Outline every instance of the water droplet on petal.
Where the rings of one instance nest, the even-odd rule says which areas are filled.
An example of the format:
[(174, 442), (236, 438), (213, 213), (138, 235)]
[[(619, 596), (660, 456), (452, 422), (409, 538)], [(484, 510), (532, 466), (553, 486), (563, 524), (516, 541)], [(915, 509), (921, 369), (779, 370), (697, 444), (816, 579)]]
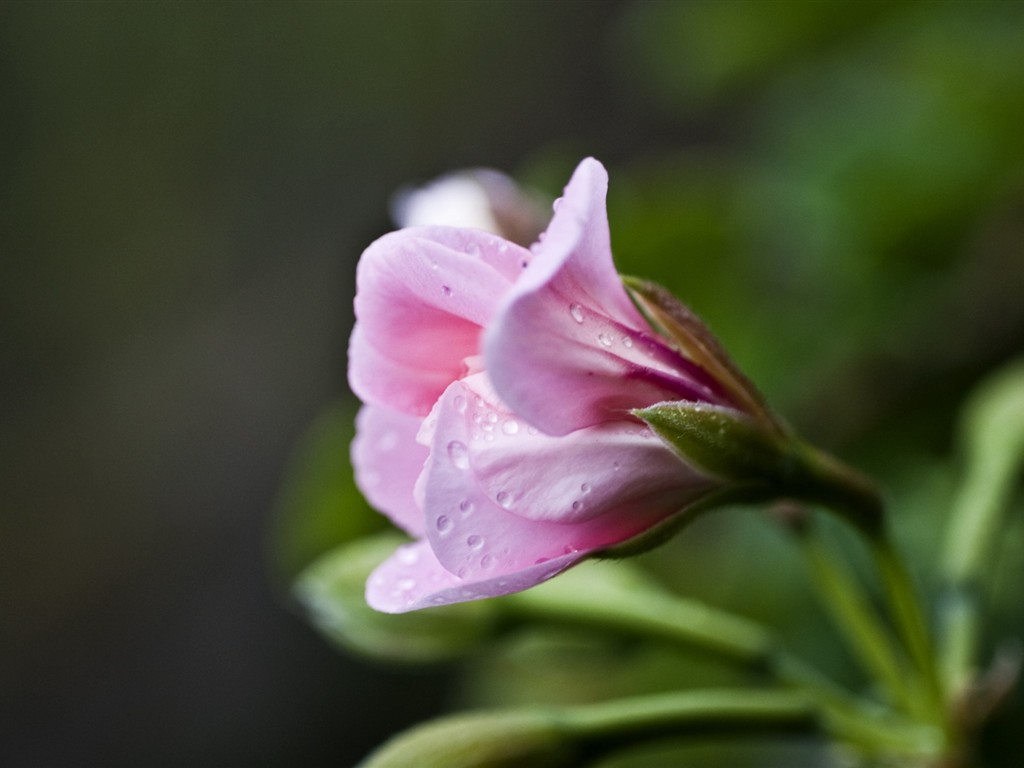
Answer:
[(456, 575), (459, 578), (465, 578), (469, 570), (465, 567), (462, 567), (457, 570)]
[(460, 413), (465, 413), (467, 408), (467, 404), (466, 400), (463, 396), (459, 395), (453, 399), (453, 405), (456, 411)]
[(581, 501), (577, 500), (573, 502), (571, 506), (574, 511), (578, 511), (583, 508), (583, 504)]
[(397, 446), (399, 439), (397, 434), (392, 431), (388, 431), (378, 440), (378, 448), (383, 452), (391, 451)]
[(633, 348), (633, 339), (629, 336), (623, 336), (621, 340), (623, 345), (628, 348)]
[(478, 256), (480, 253), (480, 247), (475, 243), (470, 243), (466, 248), (466, 253), (471, 256)]
[(543, 563), (547, 562), (551, 559), (546, 557), (540, 557), (542, 558), (537, 558), (534, 562), (535, 565), (543, 564)]
[(570, 554), (578, 552), (578, 548), (571, 545), (565, 545), (563, 549), (563, 554)]
[(552, 207), (553, 211), (557, 211), (561, 204), (564, 198), (560, 197), (553, 200)]
[(503, 422), (502, 427), (502, 432), (507, 435), (513, 435), (519, 432), (519, 426), (518, 422), (512, 419), (510, 419)]
[(486, 417), (488, 422), (492, 424), (496, 423), (498, 420), (498, 415), (494, 412), (489, 412)]
[(415, 564), (419, 558), (419, 553), (417, 550), (410, 547), (405, 547), (398, 550), (398, 558), (401, 563), (408, 565)]
[(597, 337), (598, 341), (602, 346), (607, 347), (611, 347), (613, 343), (612, 337), (605, 333), (599, 333)]
[(582, 324), (584, 319), (583, 308), (578, 303), (574, 303), (569, 305), (569, 311), (573, 319), (578, 323)]
[(469, 516), (475, 510), (475, 505), (473, 501), (469, 500), (463, 500), (459, 505), (459, 509), (463, 516)]
[(502, 508), (507, 509), (511, 508), (513, 501), (511, 494), (505, 491), (501, 491), (495, 496), (498, 503)]
[(489, 569), (494, 567), (496, 563), (495, 558), (490, 554), (486, 554), (481, 558), (480, 563), (481, 567), (485, 569)]
[(451, 296), (452, 294), (452, 289), (447, 285), (442, 285), (441, 288), (442, 293), (446, 296)]
[(467, 446), (459, 441), (455, 440), (448, 443), (447, 448), (448, 455), (453, 464), (460, 469), (469, 469), (469, 455)]
[(529, 435), (534, 436), (539, 434), (539, 430), (535, 427), (531, 425), (527, 427), (527, 431)]
[(507, 241), (501, 240), (498, 245), (498, 252), (503, 253), (507, 252), (509, 246)]
[(472, 550), (476, 550), (480, 549), (484, 545), (484, 541), (483, 537), (474, 534), (467, 537), (466, 542), (467, 546)]
[(581, 484), (580, 489), (582, 493), (589, 493), (591, 490), (591, 485), (585, 482)]
[(441, 515), (436, 520), (435, 524), (439, 533), (444, 534), (450, 532), (453, 526), (452, 522), (449, 517), (445, 515)]
[(412, 589), (416, 586), (415, 580), (410, 578), (403, 578), (396, 583), (397, 589), (403, 591), (408, 591)]

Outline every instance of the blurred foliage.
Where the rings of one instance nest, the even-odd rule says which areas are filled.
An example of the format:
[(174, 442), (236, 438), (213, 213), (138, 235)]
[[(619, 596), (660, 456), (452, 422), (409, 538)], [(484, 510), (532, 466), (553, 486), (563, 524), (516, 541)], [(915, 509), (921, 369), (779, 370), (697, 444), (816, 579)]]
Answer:
[[(353, 259), (384, 227), (389, 192), (461, 165), (495, 164), (553, 198), (582, 154), (593, 154), (609, 165), (612, 236), (620, 270), (663, 283), (701, 314), (768, 398), (800, 431), (876, 475), (886, 488), (898, 537), (922, 580), (936, 577), (944, 525), (962, 467), (952, 448), (959, 404), (975, 382), (1024, 350), (1024, 3), (998, 0), (669, 0), (546, 3), (390, 2), (373, 3), (0, 3), (0, 83), (4, 104), (0, 227), (7, 266), (0, 290), (10, 442), (3, 442), (4, 476), (15, 490), (5, 504), (5, 594), (34, 653), (11, 690), (40, 685), (38, 709), (59, 712), (72, 748), (98, 740), (143, 752), (159, 742), (178, 763), (210, 751), (172, 752), (194, 723), (233, 759), (273, 748), (254, 736), (247, 754), (206, 678), (233, 665), (174, 655), (222, 642), (232, 662), (265, 626), (232, 612), (256, 601), (208, 582), (252, 584), (255, 565), (225, 576), (263, 508), (286, 445), (319, 404), (338, 395)], [(862, 681), (814, 603), (801, 562), (768, 513), (739, 508), (700, 519), (675, 541), (637, 561), (673, 589), (773, 624), (798, 653), (852, 686)], [(463, 689), (468, 702), (613, 696), (719, 673), (675, 649), (547, 629), (512, 633), (473, 661)], [(324, 588), (339, 588), (328, 551), (387, 527), (353, 488), (347, 457), (355, 405), (348, 397), (327, 407), (297, 448), (276, 501), (270, 548), (275, 579), (288, 580), (322, 558)], [(989, 573), (995, 586), (984, 644), (1024, 633), (1018, 586), (1024, 575), (1024, 502), (1017, 486)], [(1024, 709), (1019, 693), (982, 742), (989, 765), (1015, 764)], [(178, 708), (123, 724), (120, 697), (102, 698), (116, 671), (120, 685), (140, 695), (166, 690)], [(615, 767), (715, 763), (701, 748), (664, 745), (605, 761)], [(309, 723), (293, 690), (296, 718), (231, 709), (233, 718), (276, 718), (261, 738)], [(251, 680), (281, 658), (274, 645), (242, 667)], [(828, 533), (862, 567), (863, 555), (844, 529)], [(95, 610), (117, 619), (118, 644), (96, 628)], [(161, 633), (127, 624), (157, 611)], [(18, 743), (58, 744), (26, 727)], [(802, 744), (779, 764), (799, 764)]]

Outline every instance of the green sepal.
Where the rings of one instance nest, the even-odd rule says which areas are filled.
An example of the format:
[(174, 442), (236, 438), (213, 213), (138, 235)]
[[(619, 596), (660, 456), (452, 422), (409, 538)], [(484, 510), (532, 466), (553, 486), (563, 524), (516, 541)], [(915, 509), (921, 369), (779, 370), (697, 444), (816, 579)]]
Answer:
[(735, 481), (771, 481), (784, 473), (786, 458), (785, 445), (775, 434), (765, 432), (759, 423), (734, 409), (707, 404), (683, 401), (661, 404), (632, 411), (634, 415), (646, 422), (684, 461), (721, 479)]
[(295, 594), (307, 611), (314, 626), (332, 642), (346, 649), (389, 662), (420, 663), (439, 662), (460, 657), (474, 650), (492, 636), (498, 616), (496, 608), (490, 601), (474, 601), (403, 614), (381, 613), (369, 607), (365, 599), (365, 584), (372, 570), (405, 541), (400, 535), (388, 533), (361, 539), (338, 548), (318, 559), (301, 574), (295, 585)]
[(874, 537), (883, 525), (881, 500), (873, 483), (859, 473), (787, 432), (776, 431), (764, 422), (727, 407), (681, 401), (634, 410), (632, 414), (646, 422), (686, 463), (719, 478), (723, 483), (721, 492), (700, 502), (700, 509), (734, 501), (754, 502), (785, 498), (823, 505), (869, 535)]

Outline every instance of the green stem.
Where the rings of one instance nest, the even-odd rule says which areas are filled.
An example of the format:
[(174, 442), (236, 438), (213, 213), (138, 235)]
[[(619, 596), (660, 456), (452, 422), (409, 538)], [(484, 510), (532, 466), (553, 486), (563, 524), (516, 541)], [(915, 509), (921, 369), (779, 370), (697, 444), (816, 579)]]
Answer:
[(789, 727), (812, 732), (818, 729), (818, 718), (812, 702), (804, 695), (796, 691), (736, 689), (697, 689), (684, 691), (615, 700), (572, 707), (558, 712), (557, 719), (563, 731), (577, 740), (609, 742), (622, 739), (635, 740), (638, 736), (648, 738), (664, 734), (676, 736), (694, 733), (703, 735), (711, 731), (734, 733), (755, 729), (759, 731)]
[(506, 611), (528, 619), (580, 624), (645, 638), (658, 638), (692, 648), (701, 648), (741, 663), (800, 691), (811, 699), (824, 720), (836, 735), (870, 752), (887, 749), (910, 752), (930, 750), (934, 739), (930, 731), (924, 732), (874, 705), (852, 695), (781, 648), (774, 634), (762, 625), (692, 600), (664, 593), (646, 582), (638, 581), (609, 589), (609, 584), (595, 585), (591, 590), (584, 584), (571, 584), (565, 579), (501, 599)]
[(812, 582), (818, 590), (824, 607), (828, 610), (847, 642), (849, 648), (869, 672), (887, 691), (891, 700), (901, 705), (909, 712), (915, 711), (918, 698), (893, 647), (890, 634), (882, 624), (855, 582), (832, 553), (828, 552), (815, 526), (806, 524), (795, 529), (812, 573)]
[(931, 639), (918, 596), (907, 568), (888, 535), (882, 530), (868, 541), (879, 571), (893, 618), (925, 687), (925, 691), (934, 721), (941, 721), (944, 716), (944, 705), (941, 684), (939, 680), (937, 663)]
[(827, 454), (808, 445), (801, 444), (793, 451), (794, 462), (786, 479), (785, 490), (798, 499), (823, 505), (849, 523), (865, 538), (879, 571), (889, 609), (896, 627), (921, 680), (922, 692), (913, 711), (920, 710), (936, 723), (942, 721), (943, 703), (935, 655), (919, 599), (903, 561), (893, 546), (887, 531), (883, 505), (880, 495), (870, 480)]

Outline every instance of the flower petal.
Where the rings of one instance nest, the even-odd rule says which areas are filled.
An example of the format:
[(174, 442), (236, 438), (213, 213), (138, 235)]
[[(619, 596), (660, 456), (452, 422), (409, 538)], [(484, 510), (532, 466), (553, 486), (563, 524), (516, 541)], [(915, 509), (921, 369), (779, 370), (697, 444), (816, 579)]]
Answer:
[(424, 520), (422, 512), (414, 500), (414, 488), (428, 455), (428, 450), (415, 441), (421, 419), (376, 405), (366, 405), (359, 412), (356, 419), (356, 436), (352, 444), (352, 460), (357, 485), (373, 507), (385, 513), (397, 525), (412, 535), (421, 536), (424, 532)]
[(364, 252), (357, 271), (356, 324), (350, 345), (349, 380), (353, 391), (364, 401), (390, 406), (415, 415), (425, 415), (448, 383), (461, 375), (463, 359), (478, 353), (480, 330), (489, 322), (499, 301), (532, 258), (530, 252), (490, 234), (473, 230), (436, 227), (403, 230), (381, 237)]
[(508, 293), (484, 339), (486, 366), (496, 391), (509, 408), (549, 435), (561, 435), (611, 419), (623, 419), (625, 411), (667, 400), (720, 401), (700, 369), (677, 354), (658, 338), (630, 301), (612, 261), (604, 201), (608, 175), (597, 161), (589, 159), (582, 162), (570, 182), (531, 264)]
[[(622, 455), (621, 462), (631, 463), (653, 458), (661, 470), (645, 477), (656, 484), (651, 489), (624, 481), (624, 490), (614, 491), (615, 478), (592, 476), (573, 449), (580, 448), (585, 436), (562, 453), (553, 447), (558, 439), (526, 434), (525, 439), (548, 440), (543, 457), (535, 461), (526, 458), (528, 444), (516, 456), (527, 461), (518, 475), (513, 461), (507, 462), (481, 446), (497, 441), (496, 431), (502, 429), (507, 412), (490, 421), (500, 407), (480, 393), (488, 391), (485, 373), (452, 384), (438, 402), (430, 455), (417, 488), (426, 519), (426, 535), (441, 564), (461, 579), (477, 580), (491, 576), (511, 574), (568, 554), (587, 553), (625, 542), (669, 516), (714, 485), (709, 479), (698, 476), (664, 447), (654, 449), (657, 439), (648, 440), (642, 457)], [(586, 455), (602, 462), (607, 474), (615, 474), (613, 454), (597, 449)], [(592, 482), (601, 492), (589, 491), (591, 508), (573, 509), (572, 503), (586, 496), (583, 484)], [(528, 486), (553, 481), (561, 473), (570, 479), (554, 488)], [(489, 462), (483, 475), (473, 463), (483, 456)], [(550, 465), (541, 469), (545, 458)]]
[(366, 595), (367, 603), (376, 610), (389, 613), (400, 613), (429, 607), (509, 594), (532, 587), (558, 574), (582, 558), (583, 554), (569, 554), (505, 575), (482, 576), (475, 579), (460, 579), (442, 566), (426, 542), (421, 541), (402, 546), (373, 572), (367, 582)]
[(608, 514), (632, 517), (637, 514), (659, 513), (667, 516), (715, 487), (718, 482), (680, 459), (651, 429), (632, 420), (607, 422), (559, 437), (546, 436), (505, 409), (481, 375), (462, 380), (463, 394), (454, 396), (460, 410), (435, 412), (437, 422), (432, 429), (453, 431), (445, 419), (464, 419), (470, 431), (466, 458), (473, 483), (502, 508), (527, 519), (575, 524)]

